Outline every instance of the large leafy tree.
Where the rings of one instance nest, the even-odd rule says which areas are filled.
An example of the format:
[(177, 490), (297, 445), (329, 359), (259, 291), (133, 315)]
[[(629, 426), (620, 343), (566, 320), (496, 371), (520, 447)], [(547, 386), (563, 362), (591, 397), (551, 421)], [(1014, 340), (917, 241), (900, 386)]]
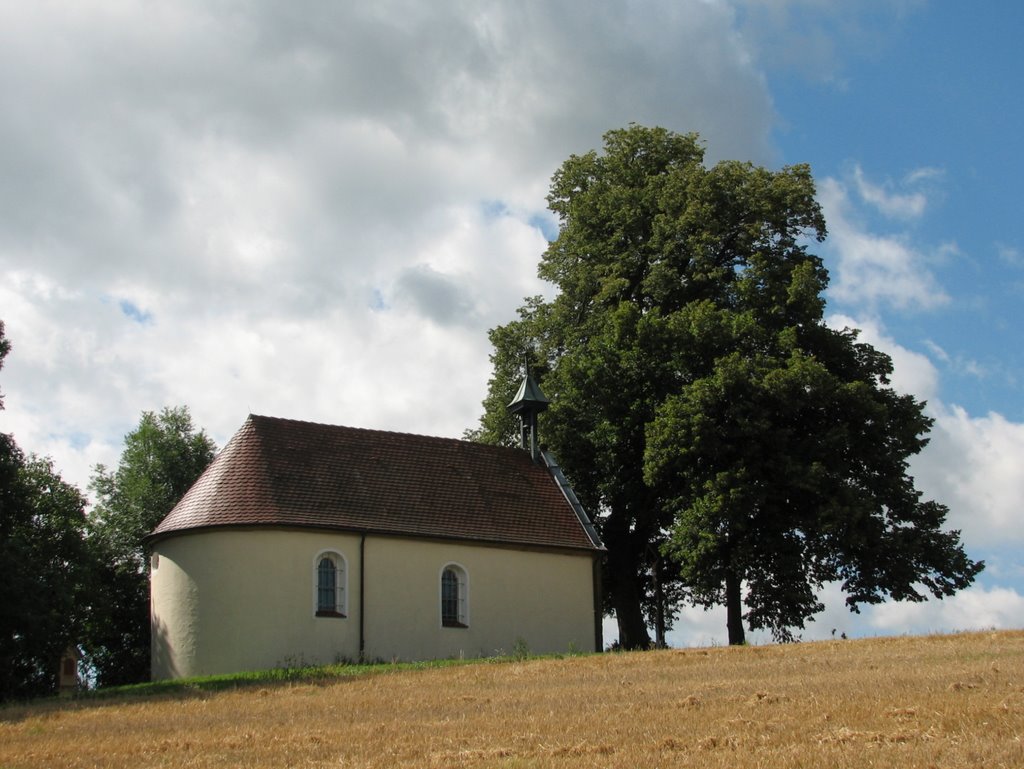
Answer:
[[(57, 662), (66, 648), (79, 642), (92, 604), (95, 561), (86, 533), (85, 499), (78, 489), (64, 482), (47, 458), (25, 457), (11, 436), (0, 433), (0, 562), (3, 566), (3, 578), (0, 582), (0, 700), (53, 693), (57, 687)], [(11, 347), (0, 321), (0, 368)]]
[(99, 683), (107, 685), (145, 680), (149, 677), (150, 633), (149, 610), (149, 566), (144, 539), (181, 498), (214, 458), (215, 445), (202, 429), (196, 430), (187, 407), (164, 408), (160, 413), (144, 412), (136, 429), (127, 435), (118, 468), (112, 472), (102, 465), (96, 466), (91, 486), (98, 500), (90, 516), (92, 533), (103, 556), (103, 603), (90, 630), (89, 656), (96, 669)]
[(31, 456), (22, 459), (16, 449), (14, 456), (20, 463), (15, 481), (17, 501), (15, 509), (7, 508), (0, 538), (0, 560), (4, 565), (4, 578), (0, 589), (0, 698), (43, 695), (57, 691), (57, 662), (65, 650), (81, 641), (95, 598), (96, 560), (86, 533), (85, 498), (77, 488), (63, 481), (48, 459)]
[(889, 388), (890, 360), (849, 331), (829, 329), (823, 319), (827, 272), (808, 244), (825, 239), (826, 229), (808, 166), (769, 170), (730, 160), (707, 169), (698, 136), (633, 126), (605, 134), (604, 152), (570, 157), (554, 175), (547, 202), (560, 219), (559, 234), (542, 257), (538, 273), (558, 289), (554, 299), (532, 298), (520, 310), (518, 319), (491, 331), (494, 371), (480, 427), (471, 435), (490, 442), (511, 442), (516, 430), (504, 407), (517, 385), (524, 351), (552, 404), (544, 419), (543, 437), (554, 448), (584, 503), (597, 512), (608, 555), (606, 574), (607, 608), (616, 614), (621, 644), (631, 649), (649, 644), (648, 628), (678, 598), (705, 606), (726, 604), (730, 643), (743, 642), (743, 623), (771, 629), (782, 640), (821, 609), (815, 591), (826, 581), (841, 580), (851, 607), (890, 598), (915, 600), (948, 594), (968, 584), (982, 567), (966, 558), (957, 533), (942, 531), (946, 508), (922, 499), (907, 474), (907, 458), (922, 448), (930, 422), (917, 400)]

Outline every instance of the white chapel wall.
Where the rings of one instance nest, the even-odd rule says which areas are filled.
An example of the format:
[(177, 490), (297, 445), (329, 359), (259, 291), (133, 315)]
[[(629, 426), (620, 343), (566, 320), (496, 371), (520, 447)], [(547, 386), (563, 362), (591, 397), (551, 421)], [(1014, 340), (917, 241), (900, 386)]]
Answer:
[[(322, 664), (359, 658), (360, 535), (314, 531), (257, 529), (198, 531), (161, 540), (155, 545), (152, 578), (153, 678), (160, 679), (264, 669), (292, 664)], [(365, 657), (370, 660), (406, 660), (487, 656), (512, 652), (521, 641), (533, 653), (595, 650), (592, 559), (588, 553), (566, 554), (368, 535), (365, 544)], [(347, 564), (347, 618), (315, 617), (315, 556), (326, 550), (341, 553)], [(468, 575), (468, 628), (441, 627), (440, 572), (446, 563), (457, 563)]]
[[(371, 659), (417, 659), (490, 656), (511, 653), (520, 640), (533, 653), (594, 650), (594, 622), (592, 592), (592, 559), (589, 554), (572, 555), (442, 542), (423, 542), (394, 538), (370, 538), (366, 545), (366, 655)], [(440, 609), (440, 572), (445, 563), (454, 563), (464, 568), (468, 576), (468, 628), (442, 627)]]
[(359, 586), (353, 558), (358, 556), (358, 536), (327, 532), (255, 530), (215, 530), (172, 537), (157, 543), (153, 550), (157, 563), (151, 578), (153, 642), (153, 675), (154, 680), (272, 668), (298, 664), (324, 664), (358, 657), (358, 625), (350, 608), (348, 618), (315, 617), (315, 556), (325, 549), (340, 552), (348, 559), (349, 607)]

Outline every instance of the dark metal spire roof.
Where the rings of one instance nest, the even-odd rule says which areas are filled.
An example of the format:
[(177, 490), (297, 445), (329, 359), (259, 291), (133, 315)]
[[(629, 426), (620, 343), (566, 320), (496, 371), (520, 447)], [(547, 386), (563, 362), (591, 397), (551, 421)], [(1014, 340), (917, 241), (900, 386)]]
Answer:
[(528, 372), (517, 393), (507, 408), (514, 413), (528, 410), (539, 412), (546, 410), (550, 402), (544, 395), (539, 386)]

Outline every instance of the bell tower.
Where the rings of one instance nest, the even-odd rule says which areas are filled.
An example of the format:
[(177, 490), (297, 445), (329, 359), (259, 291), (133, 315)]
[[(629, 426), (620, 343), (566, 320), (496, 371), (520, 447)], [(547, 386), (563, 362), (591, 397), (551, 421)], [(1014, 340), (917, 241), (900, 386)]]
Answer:
[(519, 416), (521, 428), (521, 444), (522, 448), (529, 451), (534, 462), (540, 462), (540, 454), (538, 436), (538, 414), (547, 409), (550, 402), (544, 395), (539, 386), (530, 374), (528, 366), (524, 379), (515, 397), (507, 406), (509, 411)]

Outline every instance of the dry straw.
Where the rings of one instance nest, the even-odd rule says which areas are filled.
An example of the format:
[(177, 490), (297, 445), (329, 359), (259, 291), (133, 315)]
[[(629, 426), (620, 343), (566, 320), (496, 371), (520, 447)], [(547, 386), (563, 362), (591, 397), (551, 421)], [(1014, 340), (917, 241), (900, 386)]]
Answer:
[(518, 661), (403, 672), (316, 683), (292, 683), (222, 692), (96, 701), (54, 702), (0, 710), (0, 767), (405, 767), (728, 767), (734, 769), (801, 767), (987, 767), (1024, 767), (1024, 632), (990, 632), (943, 636), (826, 642), (781, 646), (695, 649)]

